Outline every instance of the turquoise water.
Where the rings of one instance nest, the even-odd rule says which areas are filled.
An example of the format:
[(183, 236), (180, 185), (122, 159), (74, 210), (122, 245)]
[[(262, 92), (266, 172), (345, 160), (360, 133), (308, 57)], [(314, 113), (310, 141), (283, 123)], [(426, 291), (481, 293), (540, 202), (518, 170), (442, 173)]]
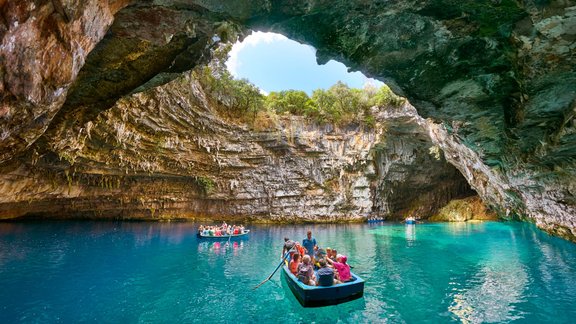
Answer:
[[(576, 315), (576, 244), (549, 236), (528, 224), (500, 223), (392, 225), (340, 225), (248, 226), (252, 231), (248, 239), (217, 242), (196, 239), (194, 223), (72, 222), (0, 223), (0, 323), (75, 323), (79, 322), (122, 323), (158, 322), (245, 323), (362, 323), (471, 322), (572, 323)], [(251, 290), (277, 267), (284, 235), (301, 241), (310, 228), (320, 245), (333, 247), (348, 255), (353, 271), (366, 280), (364, 298), (344, 304), (320, 308), (302, 308), (278, 273), (257, 290)]]

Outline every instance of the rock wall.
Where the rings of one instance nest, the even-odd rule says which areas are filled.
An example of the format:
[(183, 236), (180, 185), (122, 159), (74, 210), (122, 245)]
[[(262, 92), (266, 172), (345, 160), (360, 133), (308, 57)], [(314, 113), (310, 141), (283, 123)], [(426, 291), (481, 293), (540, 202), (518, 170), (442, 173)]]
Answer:
[(64, 3), (60, 0), (25, 1), (7, 0), (0, 2), (0, 73), (0, 162), (6, 161), (31, 145), (42, 135), (64, 102), (71, 85), (84, 65), (86, 57), (103, 37), (114, 20), (114, 14), (129, 2), (120, 0), (103, 2), (96, 0), (68, 1)]
[(379, 114), (386, 132), (380, 143), (376, 143), (374, 150), (376, 170), (374, 215), (390, 219), (402, 220), (408, 216), (412, 216), (418, 219), (425, 219), (437, 212), (438, 208), (453, 199), (476, 195), (456, 168), (446, 162), (440, 148), (432, 143), (429, 135), (430, 129), (434, 124), (421, 118), (410, 104), (403, 107), (385, 110)]
[[(75, 217), (152, 219), (173, 218), (235, 218), (262, 221), (314, 221), (361, 220), (373, 213), (374, 205), (387, 207), (380, 212), (389, 215), (399, 210), (386, 201), (392, 197), (408, 201), (415, 200), (413, 196), (398, 197), (393, 194), (401, 185), (389, 185), (392, 181), (402, 184), (420, 177), (421, 188), (417, 191), (429, 198), (440, 188), (430, 177), (447, 177), (441, 185), (452, 182), (457, 191), (466, 181), (445, 161), (433, 159), (441, 171), (433, 172), (419, 165), (422, 161), (412, 148), (420, 147), (426, 156), (432, 144), (426, 137), (427, 132), (415, 122), (417, 117), (414, 108), (407, 106), (400, 108), (373, 108), (377, 122), (375, 127), (368, 129), (353, 124), (338, 130), (330, 125), (321, 126), (309, 123), (303, 117), (281, 116), (266, 127), (256, 121), (247, 123), (225, 118), (226, 114), (218, 109), (191, 72), (185, 74), (172, 82), (122, 98), (113, 107), (77, 128), (77, 132), (71, 135), (69, 127), (65, 129), (67, 135), (43, 139), (44, 152), (40, 155), (41, 146), (17, 163), (10, 164), (1, 175), (0, 218), (33, 217)], [(407, 145), (395, 149), (393, 153), (411, 157), (392, 161), (395, 157), (377, 147), (397, 140)], [(446, 204), (452, 196), (444, 196), (419, 202), (433, 212)], [(387, 160), (386, 168), (405, 170), (404, 174), (382, 171), (384, 163), (375, 161)], [(412, 130), (404, 133), (389, 131), (396, 128)]]
[(323, 62), (335, 58), (370, 75), (382, 79), (398, 93), (407, 97), (423, 117), (430, 118), (438, 124), (431, 135), (437, 145), (447, 152), (446, 159), (460, 170), (481, 197), (504, 217), (531, 221), (548, 232), (576, 241), (576, 119), (576, 56), (576, 1), (469, 1), (430, 0), (426, 1), (298, 1), (287, 3), (273, 2), (267, 6), (257, 3), (245, 2), (245, 9), (237, 14), (217, 1), (197, 1), (210, 10), (225, 12), (254, 28), (275, 31), (316, 47), (318, 61)]
[(445, 221), (456, 222), (473, 221), (496, 220), (498, 219), (497, 215), (493, 212), (486, 209), (486, 207), (480, 199), (476, 196), (463, 199), (457, 199), (452, 201), (446, 206), (439, 210), (437, 214), (429, 218), (430, 221)]

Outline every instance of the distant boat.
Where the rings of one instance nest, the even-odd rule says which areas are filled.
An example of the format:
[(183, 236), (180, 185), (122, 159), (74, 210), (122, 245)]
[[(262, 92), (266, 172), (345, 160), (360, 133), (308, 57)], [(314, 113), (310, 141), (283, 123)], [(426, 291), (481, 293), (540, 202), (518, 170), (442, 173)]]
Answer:
[(283, 275), (291, 291), (303, 307), (314, 307), (334, 305), (346, 302), (360, 298), (363, 296), (364, 286), (364, 280), (358, 276), (351, 272), (351, 281), (330, 286), (312, 286), (306, 285), (300, 281), (291, 273), (286, 264), (283, 267)]
[(415, 224), (416, 224), (417, 221), (412, 217), (407, 218), (405, 219), (405, 223), (410, 225)]
[(227, 239), (232, 238), (246, 236), (248, 233), (249, 235), (250, 230), (244, 230), (244, 232), (243, 233), (228, 235), (222, 235), (218, 236), (214, 235), (205, 235), (201, 233), (199, 233), (196, 235), (200, 238), (213, 239)]
[(370, 223), (375, 223), (384, 222), (384, 219), (378, 218), (376, 219), (367, 219), (367, 222)]

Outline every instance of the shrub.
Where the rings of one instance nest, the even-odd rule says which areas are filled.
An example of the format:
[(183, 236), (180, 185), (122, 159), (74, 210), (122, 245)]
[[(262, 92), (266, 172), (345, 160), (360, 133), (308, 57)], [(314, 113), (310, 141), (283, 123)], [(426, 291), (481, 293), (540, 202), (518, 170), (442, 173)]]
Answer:
[(196, 177), (195, 180), (196, 182), (203, 194), (208, 195), (212, 193), (214, 191), (215, 187), (215, 183), (212, 179), (205, 177)]

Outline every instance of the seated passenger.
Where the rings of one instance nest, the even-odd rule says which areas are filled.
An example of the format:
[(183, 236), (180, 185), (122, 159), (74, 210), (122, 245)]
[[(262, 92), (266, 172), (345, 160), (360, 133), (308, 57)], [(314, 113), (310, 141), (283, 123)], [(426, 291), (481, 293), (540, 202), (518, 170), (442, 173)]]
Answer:
[(318, 249), (316, 252), (316, 256), (314, 266), (315, 270), (321, 268), (319, 261), (326, 258), (326, 254), (325, 250), (321, 249)]
[(334, 278), (335, 274), (334, 271), (335, 270), (330, 267), (328, 267), (326, 260), (322, 259), (319, 261), (320, 267), (321, 268), (317, 271), (318, 279), (318, 286), (331, 286), (341, 282)]
[(298, 253), (294, 253), (289, 264), (289, 268), (290, 272), (296, 276), (297, 276), (298, 272), (298, 267), (300, 263), (300, 254)]
[(316, 285), (316, 280), (313, 268), (311, 263), (311, 259), (309, 255), (304, 255), (302, 259), (302, 263), (298, 266), (298, 274), (297, 276), (300, 281), (307, 285), (314, 286)]
[(329, 258), (333, 261), (335, 262), (337, 258), (337, 250), (332, 248), (331, 253), (328, 257)]
[(334, 262), (330, 260), (327, 262), (331, 263), (338, 273), (339, 277), (340, 282), (346, 282), (350, 280), (351, 278), (350, 270), (350, 266), (346, 263), (348, 258), (344, 255), (337, 254), (337, 260), (338, 261)]

